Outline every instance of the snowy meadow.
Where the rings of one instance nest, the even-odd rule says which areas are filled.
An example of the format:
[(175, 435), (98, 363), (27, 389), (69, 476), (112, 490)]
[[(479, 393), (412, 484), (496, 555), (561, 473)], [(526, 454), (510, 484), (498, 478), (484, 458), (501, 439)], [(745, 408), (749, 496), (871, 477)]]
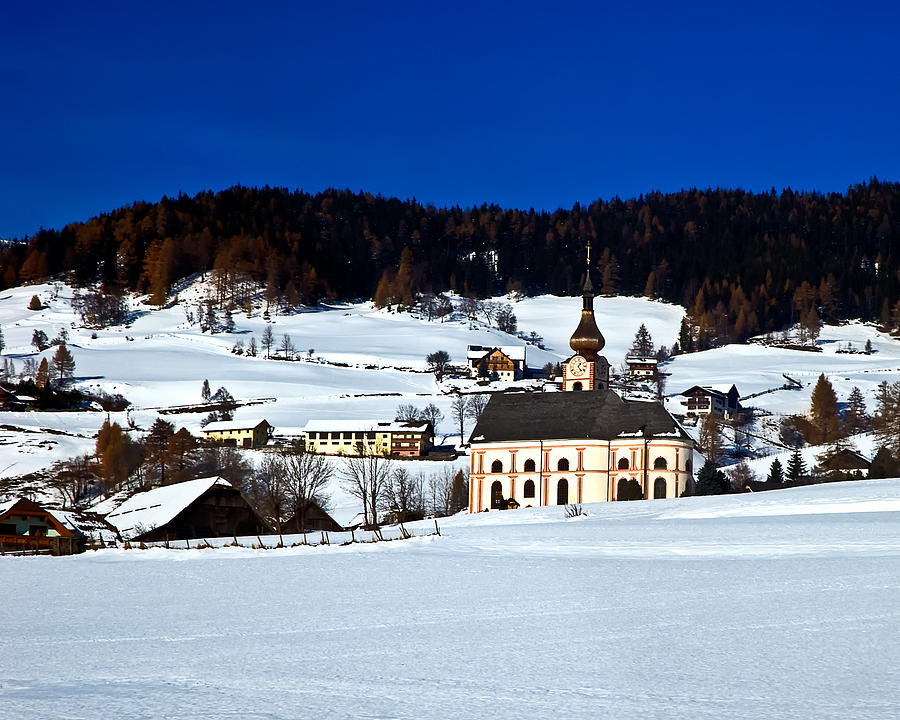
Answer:
[(900, 479), (806, 487), (751, 495), (586, 506), (588, 516), (566, 520), (556, 507), (446, 518), (440, 537), (328, 548), (103, 551), (65, 558), (1, 558), (0, 570), (4, 599), (0, 622), (8, 658), (0, 666), (0, 694), (6, 718), (388, 718), (555, 717), (590, 718), (892, 718), (900, 703)]

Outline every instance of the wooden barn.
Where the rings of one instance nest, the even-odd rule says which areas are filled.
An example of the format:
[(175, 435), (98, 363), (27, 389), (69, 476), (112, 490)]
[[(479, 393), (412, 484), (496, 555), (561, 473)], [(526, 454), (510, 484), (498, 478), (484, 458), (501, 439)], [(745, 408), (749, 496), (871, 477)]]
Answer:
[(292, 517), (282, 525), (284, 532), (294, 532), (294, 533), (315, 531), (338, 532), (344, 529), (317, 503), (309, 503), (300, 515)]
[(236, 487), (221, 477), (207, 477), (166, 486), (135, 494), (106, 516), (106, 520), (115, 527), (124, 540), (153, 542), (157, 541), (252, 535), (268, 532), (268, 528)]
[(83, 548), (80, 540), (73, 531), (68, 528), (50, 511), (33, 501), (25, 498), (18, 498), (0, 505), (0, 551), (19, 551), (48, 552), (55, 555), (64, 555), (78, 552)]

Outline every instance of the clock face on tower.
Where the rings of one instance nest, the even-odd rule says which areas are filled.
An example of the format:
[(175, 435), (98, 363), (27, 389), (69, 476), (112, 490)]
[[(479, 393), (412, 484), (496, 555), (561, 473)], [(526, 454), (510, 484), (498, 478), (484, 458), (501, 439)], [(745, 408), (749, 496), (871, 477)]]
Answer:
[(569, 366), (570, 372), (573, 377), (582, 377), (586, 375), (588, 370), (588, 365), (586, 360), (580, 356), (575, 356), (571, 361)]

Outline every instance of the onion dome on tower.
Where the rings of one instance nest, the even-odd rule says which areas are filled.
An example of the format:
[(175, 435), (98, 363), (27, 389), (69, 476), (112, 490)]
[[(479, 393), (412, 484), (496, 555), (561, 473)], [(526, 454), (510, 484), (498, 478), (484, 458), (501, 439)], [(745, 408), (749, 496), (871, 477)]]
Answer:
[(570, 340), (570, 346), (574, 352), (580, 355), (589, 361), (597, 360), (599, 353), (605, 345), (605, 340), (598, 327), (594, 315), (593, 302), (594, 294), (590, 276), (590, 245), (587, 245), (587, 263), (584, 286), (582, 295), (583, 299), (583, 306), (580, 321)]

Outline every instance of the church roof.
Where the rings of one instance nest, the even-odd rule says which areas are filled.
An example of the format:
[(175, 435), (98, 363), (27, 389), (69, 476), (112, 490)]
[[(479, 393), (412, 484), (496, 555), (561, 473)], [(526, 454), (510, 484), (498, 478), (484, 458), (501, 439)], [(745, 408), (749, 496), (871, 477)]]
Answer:
[(512, 393), (492, 395), (472, 434), (472, 443), (538, 440), (583, 439), (609, 440), (625, 436), (642, 436), (645, 431), (652, 437), (668, 436), (688, 439), (688, 435), (667, 411), (657, 403), (624, 400), (611, 390), (576, 392), (528, 394)]

